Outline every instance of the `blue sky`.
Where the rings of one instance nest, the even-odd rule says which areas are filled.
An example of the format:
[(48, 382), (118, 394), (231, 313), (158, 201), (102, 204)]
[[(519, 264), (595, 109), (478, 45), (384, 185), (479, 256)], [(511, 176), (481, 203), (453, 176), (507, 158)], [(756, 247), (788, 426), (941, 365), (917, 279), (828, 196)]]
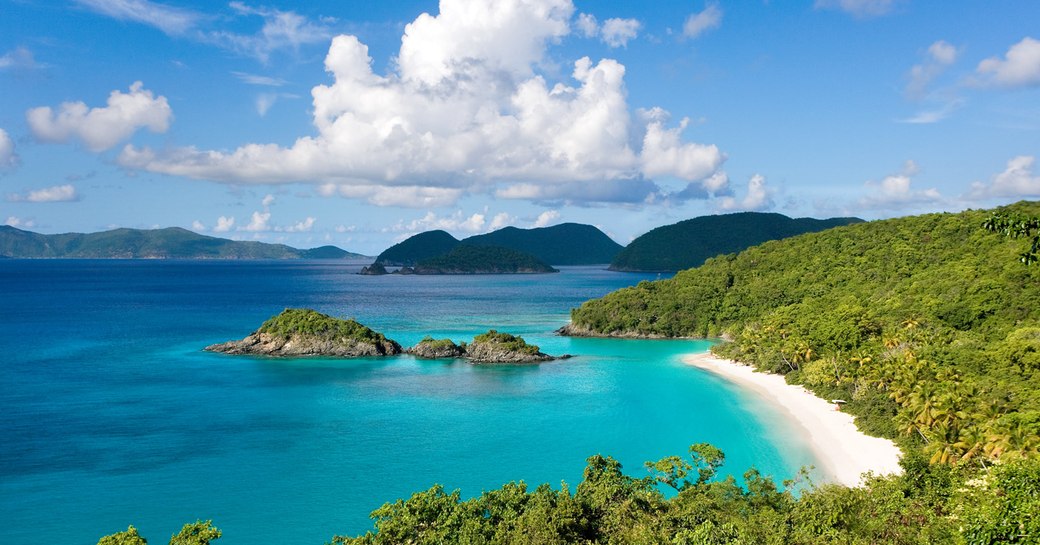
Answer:
[(794, 216), (854, 215), (870, 219), (931, 211), (982, 208), (1040, 195), (1040, 2), (880, 0), (629, 2), (546, 0), (348, 2), (76, 0), (0, 0), (0, 222), (45, 233), (180, 226), (206, 234), (311, 247), (328, 243), (371, 255), (418, 231), (441, 228), (461, 237), (509, 225), (532, 227), (569, 221), (595, 224), (622, 243), (656, 226), (700, 215), (745, 210), (775, 211)]

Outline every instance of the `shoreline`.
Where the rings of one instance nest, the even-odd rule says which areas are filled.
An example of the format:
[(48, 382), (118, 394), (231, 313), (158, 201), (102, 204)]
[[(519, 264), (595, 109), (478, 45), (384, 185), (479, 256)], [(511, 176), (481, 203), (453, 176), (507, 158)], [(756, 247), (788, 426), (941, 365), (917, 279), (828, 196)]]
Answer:
[(723, 378), (760, 397), (787, 413), (792, 421), (803, 433), (806, 440), (817, 459), (825, 479), (851, 487), (859, 486), (862, 481), (861, 475), (868, 471), (878, 475), (898, 474), (902, 472), (899, 462), (902, 452), (892, 441), (867, 435), (858, 430), (851, 414), (836, 410), (835, 405), (816, 396), (802, 386), (788, 384), (783, 376), (758, 372), (750, 366), (719, 358), (710, 352), (684, 355), (681, 359), (684, 363)]

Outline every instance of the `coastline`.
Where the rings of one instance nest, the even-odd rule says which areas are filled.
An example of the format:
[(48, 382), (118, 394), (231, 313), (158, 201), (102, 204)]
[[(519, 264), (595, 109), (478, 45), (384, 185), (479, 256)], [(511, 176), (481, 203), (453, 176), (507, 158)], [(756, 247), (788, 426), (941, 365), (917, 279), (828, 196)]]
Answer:
[(683, 363), (712, 373), (754, 393), (787, 413), (789, 417), (804, 433), (805, 438), (819, 462), (826, 480), (852, 487), (861, 485), (861, 474), (869, 471), (878, 475), (897, 474), (902, 472), (899, 462), (901, 451), (892, 441), (866, 435), (856, 428), (852, 415), (835, 409), (835, 405), (816, 396), (801, 386), (788, 384), (783, 376), (758, 372), (750, 366), (719, 358), (709, 352), (683, 356)]

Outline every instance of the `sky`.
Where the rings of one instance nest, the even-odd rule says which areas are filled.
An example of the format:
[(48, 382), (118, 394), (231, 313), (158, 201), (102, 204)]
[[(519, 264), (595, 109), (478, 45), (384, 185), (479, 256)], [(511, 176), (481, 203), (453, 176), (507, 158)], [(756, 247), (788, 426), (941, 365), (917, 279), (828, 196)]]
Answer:
[(655, 227), (702, 215), (744, 211), (772, 211), (795, 217), (857, 216), (868, 219), (996, 206), (1040, 195), (1040, 1), (821, 0), (663, 1), (500, 0), (374, 1), (0, 0), (0, 223), (44, 233), (178, 226), (217, 237), (285, 243), (304, 248), (330, 244), (371, 256), (417, 232), (443, 228), (459, 238), (511, 225), (526, 228), (573, 222), (594, 224), (622, 244)]

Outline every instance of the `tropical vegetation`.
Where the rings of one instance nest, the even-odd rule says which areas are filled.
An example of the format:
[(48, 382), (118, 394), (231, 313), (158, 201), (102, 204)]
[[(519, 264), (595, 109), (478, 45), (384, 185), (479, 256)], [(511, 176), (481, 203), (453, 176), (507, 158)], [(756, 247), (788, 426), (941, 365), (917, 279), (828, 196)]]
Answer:
[(733, 253), (767, 241), (781, 239), (805, 233), (820, 231), (833, 227), (861, 222), (859, 218), (832, 218), (828, 219), (800, 218), (794, 219), (775, 213), (743, 212), (739, 213), (699, 217), (656, 228), (636, 238), (612, 260), (609, 269), (619, 271), (676, 271), (702, 265), (707, 259), (723, 254)]
[[(330, 545), (551, 544), (751, 545), (882, 544), (1040, 544), (1040, 462), (1033, 459), (998, 465), (982, 476), (972, 476), (958, 467), (928, 464), (923, 458), (911, 455), (903, 460), (903, 475), (869, 478), (864, 487), (852, 488), (831, 484), (815, 486), (801, 478), (779, 484), (751, 468), (740, 479), (718, 476), (725, 455), (709, 444), (691, 445), (688, 457), (673, 456), (647, 464), (643, 476), (627, 475), (618, 461), (600, 454), (588, 458), (582, 481), (573, 489), (564, 482), (557, 489), (545, 484), (532, 488), (523, 482), (512, 482), (469, 499), (438, 485), (373, 510), (374, 529), (360, 536), (333, 536)], [(98, 545), (142, 545), (144, 541), (104, 541)], [(208, 545), (208, 541), (171, 541), (171, 545)]]
[[(626, 333), (700, 337), (724, 336), (732, 341), (715, 347), (718, 354), (788, 377), (827, 398), (844, 398), (862, 430), (898, 440), (907, 452), (923, 451), (933, 463), (983, 466), (995, 460), (1033, 456), (1040, 451), (1040, 270), (1019, 264), (1019, 243), (990, 234), (992, 212), (969, 211), (957, 214), (933, 214), (852, 225), (757, 246), (738, 254), (719, 257), (668, 280), (642, 283), (589, 302), (572, 311), (572, 321), (580, 327), (606, 335)], [(1037, 214), (1039, 203), (1021, 203), (997, 211), (1012, 218)]]
[(558, 271), (532, 255), (515, 250), (496, 246), (476, 246), (465, 244), (460, 244), (447, 253), (419, 261), (414, 268), (414, 274), (476, 274), (499, 273), (549, 273)]
[(445, 231), (441, 230), (433, 230), (414, 235), (384, 250), (376, 259), (375, 264), (394, 266), (413, 266), (420, 261), (447, 253), (460, 243), (457, 239)]
[(529, 344), (521, 337), (491, 329), (485, 333), (475, 336), (471, 345), (490, 344), (495, 345), (501, 350), (512, 353), (535, 355), (541, 351), (538, 345)]
[(425, 260), (447, 254), (460, 245), (500, 247), (531, 255), (545, 263), (555, 265), (584, 265), (609, 263), (623, 247), (592, 225), (565, 223), (549, 227), (526, 229), (507, 227), (488, 233), (471, 236), (460, 241), (445, 231), (437, 230), (420, 233), (390, 247), (377, 257), (376, 262), (389, 266), (415, 266)]
[(256, 332), (287, 339), (296, 335), (310, 336), (333, 339), (348, 339), (363, 343), (372, 343), (383, 344), (389, 342), (385, 336), (352, 319), (339, 319), (321, 313), (311, 309), (295, 309), (287, 308), (277, 315), (265, 321)]
[[(208, 545), (222, 536), (222, 532), (212, 524), (211, 520), (185, 524), (179, 532), (170, 537), (169, 545)], [(102, 537), (96, 545), (147, 545), (147, 540), (141, 536), (135, 527), (131, 525), (127, 530)]]
[(585, 265), (610, 263), (623, 247), (597, 228), (591, 225), (571, 223), (564, 223), (552, 226), (528, 229), (522, 229), (510, 226), (489, 233), (471, 236), (461, 241), (465, 244), (487, 246), (499, 246), (531, 254), (548, 264), (555, 265)]

